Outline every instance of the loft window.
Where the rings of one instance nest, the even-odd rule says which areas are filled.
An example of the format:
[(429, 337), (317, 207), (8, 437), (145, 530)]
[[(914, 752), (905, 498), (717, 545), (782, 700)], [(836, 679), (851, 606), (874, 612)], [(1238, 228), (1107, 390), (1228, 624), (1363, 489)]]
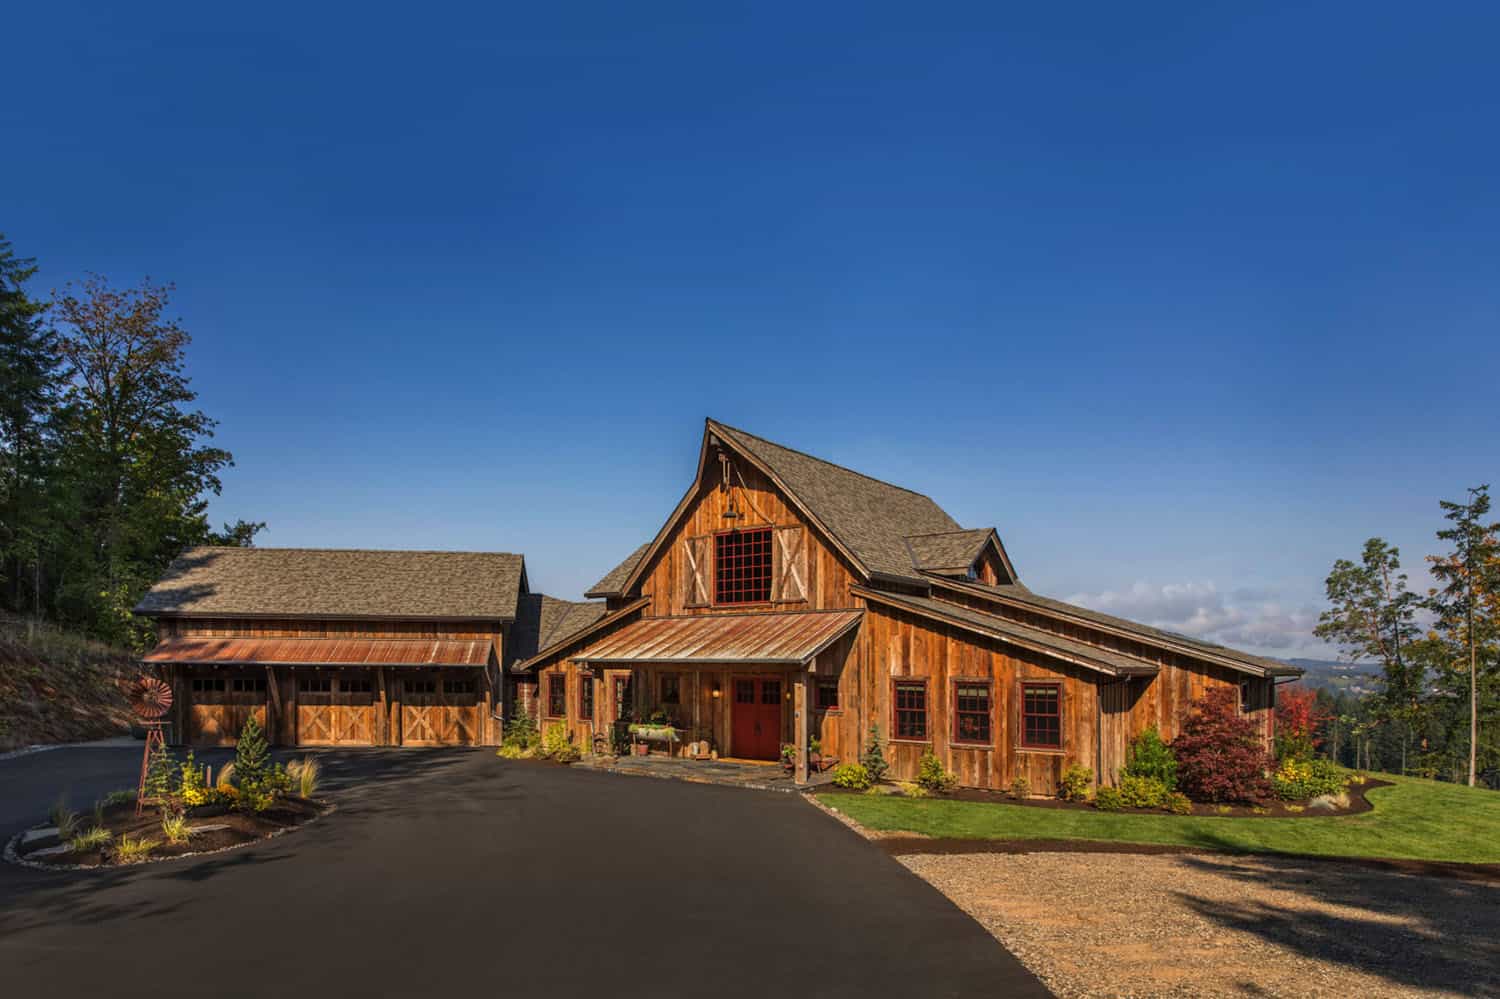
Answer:
[(839, 711), (839, 689), (837, 680), (819, 680), (816, 687), (815, 705), (817, 710), (828, 711)]
[(405, 691), (408, 693), (419, 694), (432, 694), (436, 692), (436, 681), (429, 679), (407, 679), (404, 684)]
[(715, 604), (740, 604), (768, 602), (770, 598), (772, 562), (771, 528), (731, 531), (715, 535)]
[(1023, 684), (1023, 725), (1022, 746), (1030, 748), (1057, 749), (1061, 747), (1060, 687), (1056, 684)]
[(360, 676), (352, 675), (346, 675), (340, 677), (340, 688), (343, 693), (368, 693), (372, 692), (373, 687), (371, 678), (367, 675)]
[(893, 686), (894, 721), (893, 730), (895, 739), (925, 740), (927, 736), (927, 692), (926, 683), (922, 681), (896, 681)]
[(663, 674), (660, 679), (660, 705), (680, 705), (680, 678), (675, 674)]
[(223, 692), (225, 688), (225, 682), (223, 677), (195, 677), (192, 681), (192, 689), (196, 692)]
[(553, 718), (562, 718), (566, 716), (566, 675), (558, 673), (554, 673), (547, 676), (547, 716)]
[(330, 693), (332, 688), (332, 679), (330, 675), (304, 674), (298, 676), (298, 691), (306, 693)]
[(466, 679), (445, 679), (443, 683), (444, 693), (449, 694), (474, 694), (476, 689), (475, 682), (471, 677)]
[(988, 682), (956, 681), (954, 691), (955, 718), (954, 741), (989, 744), (991, 740), (991, 687)]
[(594, 681), (591, 677), (580, 676), (579, 683), (579, 713), (581, 718), (585, 720), (592, 720), (594, 713)]

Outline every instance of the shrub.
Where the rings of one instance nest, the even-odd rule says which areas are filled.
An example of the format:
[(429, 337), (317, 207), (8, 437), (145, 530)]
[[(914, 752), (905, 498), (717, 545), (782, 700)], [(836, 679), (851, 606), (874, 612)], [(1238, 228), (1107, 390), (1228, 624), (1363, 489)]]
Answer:
[(1129, 746), (1127, 763), (1121, 772), (1124, 776), (1153, 779), (1161, 783), (1167, 793), (1176, 790), (1178, 764), (1171, 747), (1162, 740), (1154, 723), (1133, 739)]
[(286, 772), (292, 784), (297, 790), (299, 796), (305, 799), (311, 799), (316, 792), (320, 777), (320, 765), (317, 760), (309, 756), (305, 756), (301, 761), (294, 761), (287, 765)]
[(522, 751), (535, 749), (539, 742), (540, 738), (536, 722), (529, 712), (525, 711), (517, 704), (513, 712), (513, 716), (505, 728), (502, 746), (513, 746)]
[(1317, 694), (1312, 690), (1295, 684), (1277, 691), (1275, 714), (1275, 746), (1278, 759), (1306, 760), (1312, 757), (1321, 741), (1317, 734), (1331, 719), (1331, 714), (1317, 706)]
[(120, 789), (107, 793), (100, 802), (105, 808), (116, 806), (121, 804), (134, 803), (138, 792), (134, 789)]
[(116, 862), (123, 864), (137, 863), (145, 860), (157, 845), (156, 841), (142, 837), (133, 837), (123, 834), (116, 845), (114, 851)]
[(930, 796), (930, 792), (925, 788), (914, 781), (901, 781), (897, 783), (897, 787), (904, 796), (912, 798), (926, 798)]
[(216, 789), (222, 792), (234, 788), (235, 770), (234, 763), (231, 761), (223, 766), (220, 771), (216, 780)]
[(1058, 797), (1066, 801), (1082, 802), (1087, 800), (1093, 779), (1093, 774), (1091, 769), (1075, 763), (1065, 768), (1059, 781)]
[(183, 805), (193, 807), (209, 804), (216, 797), (213, 790), (207, 786), (205, 769), (196, 763), (193, 752), (189, 751), (187, 757), (181, 766), (178, 791)]
[(72, 837), (78, 826), (79, 817), (77, 812), (68, 807), (66, 793), (61, 793), (49, 812), (49, 819), (58, 830), (60, 839), (67, 840)]
[(1169, 788), (1158, 778), (1146, 776), (1125, 776), (1121, 778), (1118, 790), (1125, 806), (1136, 808), (1159, 808), (1166, 804)]
[(169, 844), (179, 844), (187, 842), (190, 832), (186, 817), (180, 813), (172, 813), (164, 816), (161, 823), (164, 836)]
[(536, 755), (541, 758), (563, 763), (572, 763), (580, 758), (579, 750), (573, 745), (565, 723), (558, 722), (549, 726), (542, 738), (540, 747)]
[(1168, 812), (1177, 815), (1192, 815), (1192, 803), (1186, 795), (1180, 792), (1172, 792), (1167, 795), (1164, 806)]
[(865, 767), (873, 784), (885, 781), (889, 771), (889, 766), (884, 756), (878, 725), (872, 723), (868, 735), (868, 744), (859, 761)]
[(1286, 801), (1304, 801), (1323, 795), (1335, 795), (1345, 791), (1350, 780), (1339, 767), (1331, 761), (1323, 758), (1315, 758), (1303, 760), (1289, 758), (1282, 761), (1270, 780), (1276, 796)]
[(1266, 774), (1270, 761), (1262, 746), (1256, 723), (1241, 713), (1236, 690), (1220, 686), (1198, 700), (1184, 723), (1182, 732), (1172, 744), (1178, 765), (1178, 785), (1191, 799), (1209, 802), (1260, 802), (1271, 792)]
[(1105, 811), (1118, 811), (1125, 807), (1125, 800), (1120, 790), (1116, 788), (1107, 786), (1101, 786), (1096, 793), (1093, 804), (1097, 809)]
[(101, 847), (108, 844), (113, 838), (109, 830), (101, 826), (96, 825), (88, 830), (80, 833), (69, 840), (68, 845), (73, 852), (81, 852)]
[(866, 766), (861, 763), (855, 762), (838, 765), (832, 772), (832, 781), (834, 785), (845, 789), (862, 791), (871, 788), (874, 783)]
[(1018, 800), (1025, 800), (1029, 797), (1031, 788), (1029, 779), (1023, 775), (1017, 775), (1012, 782), (1011, 787), (1011, 793), (1012, 797)]
[(957, 785), (957, 777), (946, 769), (942, 761), (929, 750), (920, 759), (916, 783), (929, 792), (942, 793), (952, 790)]
[(496, 755), (501, 758), (506, 759), (519, 759), (530, 758), (534, 751), (530, 748), (524, 748), (511, 742), (504, 742), (497, 750)]

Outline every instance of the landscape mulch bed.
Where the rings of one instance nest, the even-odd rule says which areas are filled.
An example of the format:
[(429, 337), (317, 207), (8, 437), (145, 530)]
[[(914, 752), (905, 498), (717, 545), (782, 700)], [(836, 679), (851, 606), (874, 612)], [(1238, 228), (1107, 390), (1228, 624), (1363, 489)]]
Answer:
[[(1347, 791), (1350, 802), (1348, 808), (1319, 810), (1291, 810), (1288, 806), (1298, 804), (1278, 801), (1268, 802), (1257, 811), (1255, 806), (1239, 804), (1224, 806), (1194, 802), (1192, 815), (1206, 817), (1263, 818), (1308, 818), (1352, 815), (1370, 811), (1374, 808), (1366, 795), (1370, 789), (1392, 786), (1393, 782), (1367, 778), (1363, 784), (1351, 785)], [(1091, 803), (1066, 801), (1056, 798), (1033, 798), (1017, 800), (1005, 792), (972, 788), (960, 788), (938, 796), (943, 799), (989, 803), (1000, 803), (1026, 807), (1097, 811)], [(1162, 809), (1123, 808), (1109, 814), (1164, 814)]]
[[(327, 811), (327, 806), (301, 797), (287, 797), (278, 800), (274, 807), (260, 813), (245, 813), (217, 807), (197, 810), (188, 814), (189, 826), (224, 826), (228, 827), (194, 834), (182, 844), (168, 844), (162, 830), (160, 809), (148, 806), (139, 817), (132, 802), (112, 806), (104, 810), (104, 824), (117, 842), (122, 836), (152, 839), (157, 844), (146, 860), (152, 862), (186, 855), (214, 852), (265, 839), (311, 820)], [(62, 844), (56, 835), (17, 845), (17, 856), (24, 862), (60, 867), (102, 867), (112, 865), (111, 844), (102, 848), (36, 857), (37, 852)], [(79, 833), (94, 825), (92, 811), (80, 814)]]

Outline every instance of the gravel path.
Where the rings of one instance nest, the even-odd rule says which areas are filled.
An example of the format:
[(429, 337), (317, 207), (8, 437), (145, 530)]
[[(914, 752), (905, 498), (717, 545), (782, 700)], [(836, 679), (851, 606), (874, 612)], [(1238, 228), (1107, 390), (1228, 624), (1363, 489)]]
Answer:
[(1144, 856), (1040, 852), (1035, 854), (908, 855), (897, 858), (979, 921), (1060, 996), (1357, 996), (1361, 999), (1401, 996), (1500, 996), (1500, 885), (1389, 873), (1333, 863), (1210, 855)]

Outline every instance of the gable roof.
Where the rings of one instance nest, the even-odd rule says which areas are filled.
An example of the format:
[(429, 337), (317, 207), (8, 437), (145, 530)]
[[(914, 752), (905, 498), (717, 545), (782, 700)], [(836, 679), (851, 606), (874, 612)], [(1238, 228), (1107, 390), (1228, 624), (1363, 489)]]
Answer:
[(512, 662), (510, 670), (515, 673), (525, 673), (585, 639), (605, 632), (616, 625), (640, 613), (650, 602), (650, 597), (641, 597), (612, 611), (606, 611), (590, 622), (574, 629), (573, 625), (578, 619), (569, 617), (566, 629), (556, 628), (551, 631), (551, 639), (545, 644), (537, 644), (533, 653), (529, 657)]
[(606, 606), (601, 602), (576, 602), (563, 600), (542, 594), (526, 594), (519, 599), (517, 615), (505, 653), (508, 663), (528, 659), (586, 629), (606, 615)]
[(933, 583), (940, 589), (949, 589), (990, 598), (1000, 603), (1036, 612), (1051, 618), (1089, 625), (1160, 648), (1202, 658), (1236, 670), (1262, 676), (1301, 676), (1304, 671), (1285, 662), (1244, 652), (1225, 646), (1106, 614), (1036, 594), (1020, 583), (992, 585), (976, 581), (944, 579)]
[(195, 547), (175, 559), (158, 582), (142, 598), (134, 612), (152, 616), (189, 616), (472, 620), (509, 621), (515, 618), (519, 593), (525, 588), (523, 556), (509, 553), (272, 548)]
[(622, 594), (624, 585), (649, 548), (653, 544), (649, 541), (641, 545), (584, 593), (584, 597), (593, 598), (618, 596)]
[(965, 572), (973, 565), (994, 532), (990, 529), (972, 529), (953, 532), (909, 536), (905, 539), (915, 567), (920, 570), (943, 573), (950, 572)]

